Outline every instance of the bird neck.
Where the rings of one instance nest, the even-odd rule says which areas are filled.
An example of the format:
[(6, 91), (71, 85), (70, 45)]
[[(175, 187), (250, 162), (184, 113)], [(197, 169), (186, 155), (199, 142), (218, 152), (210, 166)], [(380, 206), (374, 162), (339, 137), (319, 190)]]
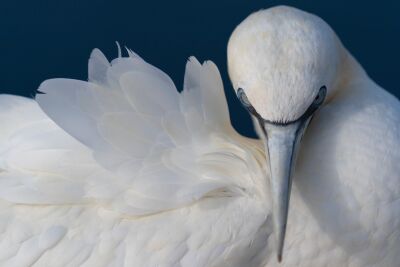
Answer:
[(342, 93), (352, 87), (351, 85), (363, 80), (368, 76), (365, 71), (355, 58), (343, 47), (343, 51), (341, 55), (341, 59), (337, 75), (338, 79), (337, 78), (333, 86), (333, 92), (327, 100), (334, 99), (338, 95)]

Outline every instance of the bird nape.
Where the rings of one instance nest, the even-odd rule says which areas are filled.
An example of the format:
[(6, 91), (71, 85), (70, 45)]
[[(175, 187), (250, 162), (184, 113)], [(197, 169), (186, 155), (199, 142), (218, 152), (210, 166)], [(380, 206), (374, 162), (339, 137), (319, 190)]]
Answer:
[(44, 81), (35, 99), (0, 94), (0, 230), (0, 266), (60, 266), (267, 267), (275, 266), (296, 267), (347, 266), (358, 267), (397, 266), (400, 261), (400, 155), (400, 105), (398, 100), (374, 83), (342, 44), (332, 29), (320, 18), (294, 8), (279, 6), (251, 14), (233, 31), (228, 44), (228, 65), (230, 78), (239, 100), (250, 114), (260, 139), (251, 139), (238, 134), (232, 127), (220, 73), (210, 60), (202, 64), (192, 57), (187, 61), (183, 89), (179, 93), (170, 77), (128, 49), (110, 62), (98, 48), (90, 55), (88, 81), (58, 78)]

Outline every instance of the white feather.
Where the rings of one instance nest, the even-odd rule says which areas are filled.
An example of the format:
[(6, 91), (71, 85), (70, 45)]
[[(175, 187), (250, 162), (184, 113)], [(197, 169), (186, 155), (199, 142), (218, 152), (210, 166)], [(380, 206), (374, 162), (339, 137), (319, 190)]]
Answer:
[[(187, 64), (184, 90), (180, 94), (168, 76), (130, 52), (128, 57), (119, 57), (110, 64), (99, 50), (95, 49), (89, 59), (89, 82), (67, 79), (54, 79), (43, 82), (38, 90), (42, 92), (36, 99), (41, 108), (32, 100), (10, 96), (0, 96), (0, 122), (7, 126), (0, 134), (0, 266), (200, 266), (217, 264), (218, 253), (233, 254), (238, 241), (248, 245), (265, 222), (263, 194), (248, 194), (260, 189), (253, 179), (254, 173), (261, 173), (264, 167), (250, 162), (262, 162), (262, 154), (252, 154), (253, 144), (236, 134), (231, 127), (221, 80), (215, 66), (210, 63), (201, 64), (193, 58)], [(231, 227), (247, 228), (242, 219), (237, 221), (235, 210), (240, 206), (248, 207), (248, 216), (258, 218), (248, 231), (231, 236), (230, 230), (208, 232), (213, 227), (225, 227), (225, 222), (231, 221)], [(269, 239), (264, 233), (260, 235), (258, 247), (262, 248)], [(237, 262), (245, 263), (253, 254), (247, 254)], [(199, 233), (210, 235), (211, 240), (200, 238)], [(200, 225), (200, 221), (205, 215), (208, 219)], [(172, 231), (178, 224), (182, 231)], [(226, 212), (218, 212), (222, 206)]]
[[(136, 216), (184, 206), (189, 204), (218, 189), (230, 192), (237, 192), (236, 185), (226, 176), (220, 176), (215, 173), (204, 175), (199, 170), (206, 169), (199, 165), (205, 153), (219, 153), (222, 148), (214, 148), (210, 138), (213, 132), (228, 136), (232, 134), (227, 107), (220, 77), (216, 68), (211, 62), (203, 65), (193, 58), (187, 64), (184, 90), (180, 95), (171, 80), (163, 73), (136, 57), (116, 59), (103, 73), (113, 73), (100, 86), (85, 82), (63, 79), (50, 80), (43, 83), (39, 90), (45, 94), (37, 96), (37, 100), (44, 111), (62, 128), (93, 151), (95, 157), (103, 167), (118, 174), (125, 185), (125, 189), (136, 193), (126, 193), (136, 201), (128, 200), (123, 204), (125, 212)], [(159, 201), (159, 205), (141, 207), (138, 195)], [(96, 49), (96, 57), (103, 58)], [(246, 180), (248, 175), (244, 174), (240, 178)], [(114, 88), (102, 88), (112, 84)], [(173, 156), (179, 154), (179, 159)], [(110, 90), (114, 93), (105, 93)], [(156, 148), (156, 153), (151, 152)]]

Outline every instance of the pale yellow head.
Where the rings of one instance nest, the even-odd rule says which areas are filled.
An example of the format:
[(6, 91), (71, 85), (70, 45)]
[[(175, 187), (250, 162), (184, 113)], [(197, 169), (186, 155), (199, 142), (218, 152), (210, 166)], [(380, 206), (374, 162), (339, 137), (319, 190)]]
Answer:
[(339, 40), (332, 29), (323, 20), (316, 16), (294, 8), (283, 6), (266, 9), (252, 14), (236, 27), (230, 38), (228, 46), (228, 62), (229, 74), (235, 90), (242, 88), (255, 109), (264, 119), (283, 122), (292, 121), (300, 117), (311, 104), (322, 86), (326, 86), (329, 94), (335, 84), (343, 48)]

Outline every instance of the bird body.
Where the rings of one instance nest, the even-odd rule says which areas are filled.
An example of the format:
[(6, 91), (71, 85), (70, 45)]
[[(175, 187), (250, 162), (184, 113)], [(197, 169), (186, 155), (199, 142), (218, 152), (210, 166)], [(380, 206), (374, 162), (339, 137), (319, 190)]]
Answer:
[[(281, 267), (361, 266), (394, 267), (400, 262), (400, 152), (397, 148), (400, 140), (400, 106), (398, 100), (375, 84), (322, 20), (310, 14), (288, 7), (277, 7), (250, 15), (233, 33), (228, 48), (229, 72), (238, 97), (251, 113), (261, 141), (240, 136), (231, 125), (221, 79), (216, 66), (210, 62), (200, 64), (194, 57), (187, 62), (183, 91), (179, 94), (168, 76), (129, 50), (128, 57), (120, 56), (110, 62), (96, 48), (89, 58), (89, 82), (66, 79), (52, 79), (41, 84), (36, 100), (6, 95), (0, 95), (0, 266), (66, 266), (223, 267)], [(309, 37), (299, 40), (298, 28)], [(298, 144), (304, 132), (300, 150)], [(318, 53), (307, 55), (316, 49)]]

